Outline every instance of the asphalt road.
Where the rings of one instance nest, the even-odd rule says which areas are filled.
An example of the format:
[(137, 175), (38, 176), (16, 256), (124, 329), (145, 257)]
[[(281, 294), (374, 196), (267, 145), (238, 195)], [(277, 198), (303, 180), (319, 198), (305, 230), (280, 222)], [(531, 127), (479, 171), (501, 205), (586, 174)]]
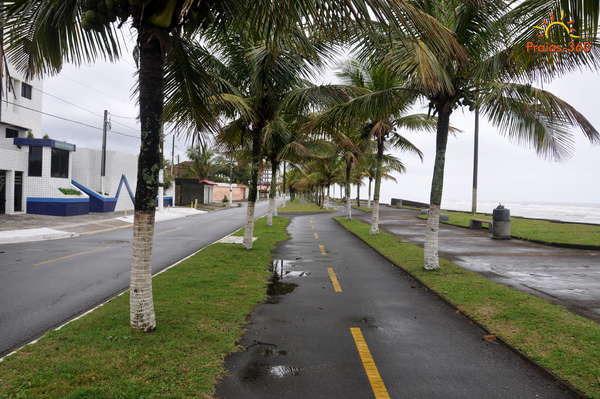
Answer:
[[(330, 219), (329, 215), (295, 216), (289, 229), (292, 238), (278, 248), (277, 257), (286, 260), (285, 269), (310, 274), (284, 277), (280, 282), (297, 284), (294, 290), (284, 295), (272, 296), (270, 301), (257, 307), (252, 315), (244, 337), (241, 342), (245, 349), (228, 357), (226, 363), (228, 374), (217, 388), (217, 398), (300, 398), (475, 398), (571, 398), (577, 396), (562, 387), (548, 375), (499, 342), (488, 342), (483, 339), (485, 332), (364, 244)], [(281, 293), (294, 286), (279, 286), (275, 291)], [(332, 274), (336, 279), (342, 292), (337, 292)]]
[[(132, 232), (130, 228), (74, 238), (28, 243), (0, 245), (0, 356), (15, 348), (34, 339), (50, 329), (93, 307), (128, 287), (131, 254), (130, 243)], [(244, 225), (246, 207), (241, 207), (161, 222), (156, 224), (152, 268), (155, 273), (204, 246), (219, 239)], [(262, 202), (256, 208), (257, 217), (266, 213), (268, 203)]]

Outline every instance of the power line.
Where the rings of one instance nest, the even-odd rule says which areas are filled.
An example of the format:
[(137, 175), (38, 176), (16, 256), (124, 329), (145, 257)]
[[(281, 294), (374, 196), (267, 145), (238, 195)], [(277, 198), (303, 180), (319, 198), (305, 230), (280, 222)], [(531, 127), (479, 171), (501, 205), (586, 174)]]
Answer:
[(111, 123), (113, 123), (129, 129), (133, 131), (139, 131), (139, 129), (131, 127), (122, 123), (112, 120), (112, 116), (113, 117), (115, 116), (111, 114), (109, 110), (109, 115), (111, 116)]
[(102, 117), (104, 116), (91, 110), (83, 107), (77, 104), (71, 102), (67, 100), (53, 94), (44, 91), (44, 90), (34, 87), (34, 90), (36, 90), (48, 96), (58, 100), (74, 107), (87, 112), (91, 114), (97, 116)]
[[(87, 112), (95, 116), (102, 117), (104, 116), (91, 110), (69, 101), (56, 95), (47, 92), (41, 89), (34, 87), (34, 89), (48, 96), (79, 109)], [(138, 129), (116, 121), (111, 122), (121, 126), (134, 131), (138, 131)], [(109, 114), (113, 117), (117, 115)]]
[[(6, 103), (35, 112), (61, 120), (69, 122), (76, 124), (93, 129), (102, 131), (103, 129), (99, 127), (88, 124), (84, 122), (57, 115), (45, 112), (6, 100), (2, 99), (1, 101)], [(136, 136), (129, 134), (113, 130), (110, 131), (118, 135), (139, 139), (139, 136)]]
[(122, 119), (129, 119), (136, 120), (139, 118), (132, 116), (126, 116), (111, 114), (112, 117), (114, 117)]

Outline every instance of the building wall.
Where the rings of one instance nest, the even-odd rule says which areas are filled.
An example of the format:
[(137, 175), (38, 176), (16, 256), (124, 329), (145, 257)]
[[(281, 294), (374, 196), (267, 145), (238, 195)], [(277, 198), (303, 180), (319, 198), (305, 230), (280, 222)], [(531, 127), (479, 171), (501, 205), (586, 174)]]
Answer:
[[(229, 197), (229, 183), (219, 183), (213, 187), (213, 202), (222, 202), (225, 197)], [(247, 188), (246, 186), (234, 184), (232, 188), (233, 201), (244, 201), (247, 197)]]
[[(72, 178), (76, 181), (107, 197), (115, 197), (122, 175), (125, 175), (132, 190), (135, 192), (137, 181), (137, 155), (113, 151), (107, 151), (106, 156), (106, 171), (104, 179), (101, 178), (101, 150), (82, 148), (78, 148), (73, 157), (73, 171)], [(118, 200), (114, 211), (132, 210), (134, 205), (125, 187), (122, 187)], [(172, 196), (174, 191), (172, 186), (164, 191), (164, 197)]]
[[(7, 97), (1, 97), (12, 104), (2, 101), (0, 104), (1, 109), (0, 116), (0, 121), (7, 124), (16, 126), (31, 130), (36, 137), (42, 137), (41, 122), (41, 114), (35, 111), (41, 111), (42, 107), (42, 100), (43, 80), (25, 80), (23, 75), (17, 72), (15, 68), (9, 62), (8, 69), (13, 80), (14, 90), (14, 94), (12, 91), (7, 93)], [(31, 99), (25, 98), (21, 96), (21, 85), (24, 81), (33, 87)], [(8, 88), (8, 77), (4, 76), (3, 88)], [(33, 109), (31, 110), (21, 107), (18, 105)], [(5, 132), (1, 132), (3, 138)]]

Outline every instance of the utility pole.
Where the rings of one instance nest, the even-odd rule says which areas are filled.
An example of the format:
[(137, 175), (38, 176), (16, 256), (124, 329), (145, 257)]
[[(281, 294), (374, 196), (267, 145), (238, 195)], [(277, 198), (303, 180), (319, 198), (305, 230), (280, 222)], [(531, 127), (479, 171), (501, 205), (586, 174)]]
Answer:
[[(3, 88), (4, 70), (5, 66), (4, 65), (4, 47), (3, 49), (4, 42), (3, 38), (4, 32), (4, 17), (3, 12), (0, 12), (0, 121), (1, 123), (2, 119), (2, 102), (4, 87)], [(0, 11), (1, 11), (4, 5), (4, 1), (0, 0)]]
[(232, 184), (233, 166), (233, 156), (231, 156), (230, 159), (230, 165), (229, 184), (229, 196), (228, 200), (229, 204), (229, 207), (232, 207), (232, 203), (233, 199), (232, 200), (233, 194)]
[(101, 193), (103, 196), (105, 192), (104, 183), (106, 172), (106, 153), (107, 137), (107, 133), (110, 128), (110, 124), (108, 116), (108, 110), (104, 110), (103, 132), (102, 141), (101, 165)]
[(172, 136), (172, 140), (171, 157), (171, 177), (174, 178), (174, 164), (175, 158), (174, 158), (175, 140), (175, 135), (173, 132)]
[(162, 210), (164, 207), (164, 185), (163, 187), (164, 179), (164, 138), (163, 134), (164, 130), (164, 125), (161, 124), (160, 133), (160, 160), (161, 164), (159, 172), (158, 200), (158, 211)]
[(475, 110), (474, 142), (473, 172), (472, 197), (472, 214), (476, 214), (477, 210), (477, 203), (478, 169), (478, 158), (479, 136), (479, 110), (477, 107)]

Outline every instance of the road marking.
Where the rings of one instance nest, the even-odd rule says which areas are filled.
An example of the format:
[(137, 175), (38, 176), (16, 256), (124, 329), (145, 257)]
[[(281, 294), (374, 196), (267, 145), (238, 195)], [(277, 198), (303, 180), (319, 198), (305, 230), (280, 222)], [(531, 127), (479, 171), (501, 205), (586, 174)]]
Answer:
[(317, 232), (315, 232), (314, 235), (315, 240), (318, 240), (319, 238), (319, 236)]
[(325, 255), (327, 253), (325, 249), (325, 246), (323, 244), (319, 244), (319, 247), (321, 254)]
[(337, 277), (336, 273), (332, 267), (328, 267), (328, 274), (335, 292), (338, 293), (342, 292), (342, 289)]
[(179, 230), (180, 230), (180, 227), (178, 227), (171, 229), (162, 231), (155, 233), (158, 235), (164, 234), (172, 232)]
[(88, 235), (106, 232), (132, 227), (132, 225), (128, 224), (129, 225), (109, 228), (96, 230), (85, 232), (79, 233), (79, 235)]
[(110, 247), (99, 247), (101, 248), (96, 248), (92, 250), (84, 251), (71, 254), (56, 258), (47, 260), (33, 264), (34, 267), (36, 267), (48, 264), (70, 259), (78, 256), (90, 254), (100, 252), (112, 248)]
[(390, 397), (373, 358), (360, 328), (356, 327), (352, 327), (350, 330), (352, 335), (365, 372), (369, 380), (375, 399), (390, 399)]

